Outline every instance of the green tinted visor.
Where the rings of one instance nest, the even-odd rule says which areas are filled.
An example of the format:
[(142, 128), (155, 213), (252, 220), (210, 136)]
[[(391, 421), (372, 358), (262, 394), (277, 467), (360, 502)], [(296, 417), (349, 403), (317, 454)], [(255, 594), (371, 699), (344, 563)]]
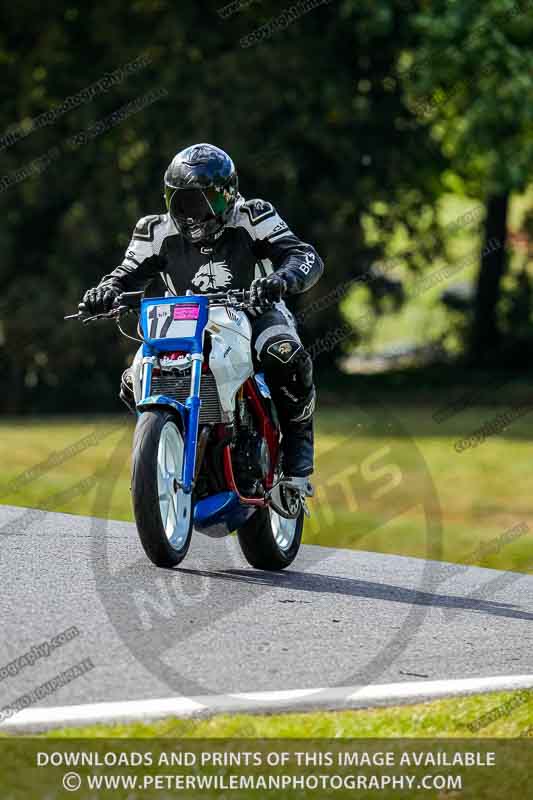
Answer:
[(213, 188), (203, 189), (176, 189), (172, 187), (165, 186), (165, 194), (166, 204), (169, 212), (174, 218), (184, 220), (192, 219), (196, 222), (203, 222), (223, 214), (228, 209), (228, 200), (224, 191), (219, 191)]

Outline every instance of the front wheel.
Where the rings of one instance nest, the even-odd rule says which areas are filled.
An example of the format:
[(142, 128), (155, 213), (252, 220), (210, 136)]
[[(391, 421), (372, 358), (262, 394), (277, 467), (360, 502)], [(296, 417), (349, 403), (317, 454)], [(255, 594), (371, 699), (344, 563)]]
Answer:
[(132, 465), (132, 495), (134, 514), (141, 543), (149, 559), (158, 567), (173, 567), (181, 562), (189, 549), (193, 525), (193, 510), (192, 495), (184, 493), (178, 485), (181, 479), (184, 455), (184, 441), (179, 422), (171, 412), (155, 410), (143, 412), (139, 418), (135, 432)]
[(288, 519), (280, 515), (270, 507), (258, 509), (254, 515), (237, 531), (240, 545), (244, 555), (249, 564), (258, 569), (276, 571), (286, 568), (293, 562), (300, 548), (304, 521), (304, 513), (302, 509), (296, 518)]

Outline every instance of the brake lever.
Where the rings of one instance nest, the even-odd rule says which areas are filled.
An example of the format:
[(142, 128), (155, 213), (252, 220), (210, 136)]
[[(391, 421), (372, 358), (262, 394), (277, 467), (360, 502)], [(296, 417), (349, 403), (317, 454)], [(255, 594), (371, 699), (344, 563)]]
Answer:
[(99, 318), (99, 316), (92, 316), (86, 317), (82, 312), (78, 312), (78, 313), (70, 315), (64, 316), (63, 320), (72, 320), (72, 319), (81, 321), (84, 324), (93, 320)]
[(95, 320), (108, 317), (107, 314), (87, 316), (80, 312), (76, 314), (68, 315), (63, 318), (65, 320), (72, 320), (72, 319), (81, 321), (83, 324), (87, 324)]
[(90, 318), (86, 321), (90, 321), (98, 319), (109, 319), (117, 321), (124, 315), (129, 313), (133, 311), (129, 306), (125, 305), (120, 305), (111, 308), (108, 312), (101, 314), (96, 315)]

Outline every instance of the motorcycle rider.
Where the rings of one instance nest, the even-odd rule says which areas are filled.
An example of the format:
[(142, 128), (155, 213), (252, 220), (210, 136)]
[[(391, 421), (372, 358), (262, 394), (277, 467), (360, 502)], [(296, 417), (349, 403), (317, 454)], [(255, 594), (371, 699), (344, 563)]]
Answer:
[[(97, 286), (86, 291), (79, 309), (95, 314), (108, 312), (121, 292), (143, 290), (159, 272), (171, 296), (183, 294), (189, 289), (196, 293), (219, 292), (226, 289), (250, 289), (254, 310), (251, 314), (253, 354), (264, 374), (276, 406), (282, 432), (283, 471), (286, 479), (303, 488), (313, 471), (313, 415), (316, 397), (311, 357), (302, 346), (293, 318), (283, 302), (283, 296), (306, 292), (318, 281), (323, 271), (323, 262), (313, 247), (295, 236), (270, 203), (259, 199), (246, 200), (239, 194), (237, 173), (232, 159), (223, 150), (208, 144), (197, 144), (186, 148), (174, 157), (164, 176), (164, 193), (168, 213), (143, 217), (137, 224), (121, 265), (103, 277)], [(131, 368), (122, 375), (120, 396), (131, 409), (135, 409)]]

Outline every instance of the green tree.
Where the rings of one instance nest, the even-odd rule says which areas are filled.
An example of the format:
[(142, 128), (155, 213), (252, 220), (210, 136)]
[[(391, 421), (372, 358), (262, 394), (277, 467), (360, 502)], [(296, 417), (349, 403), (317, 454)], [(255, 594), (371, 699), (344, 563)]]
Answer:
[[(466, 193), (485, 199), (486, 213), (483, 251), (491, 251), (481, 257), (469, 345), (470, 358), (476, 363), (481, 363), (497, 354), (501, 339), (497, 311), (508, 254), (506, 250), (509, 199), (512, 193), (523, 191), (529, 183), (533, 164), (533, 57), (531, 46), (533, 31), (533, 2), (529, 0), (487, 0), (483, 4), (472, 0), (436, 0), (412, 17), (412, 23), (420, 41), (415, 51), (403, 53), (399, 63), (403, 83), (415, 113), (431, 127), (432, 135), (452, 164), (453, 174), (449, 174), (450, 185), (456, 190), (459, 176)], [(500, 246), (494, 250), (485, 245), (495, 239)]]

